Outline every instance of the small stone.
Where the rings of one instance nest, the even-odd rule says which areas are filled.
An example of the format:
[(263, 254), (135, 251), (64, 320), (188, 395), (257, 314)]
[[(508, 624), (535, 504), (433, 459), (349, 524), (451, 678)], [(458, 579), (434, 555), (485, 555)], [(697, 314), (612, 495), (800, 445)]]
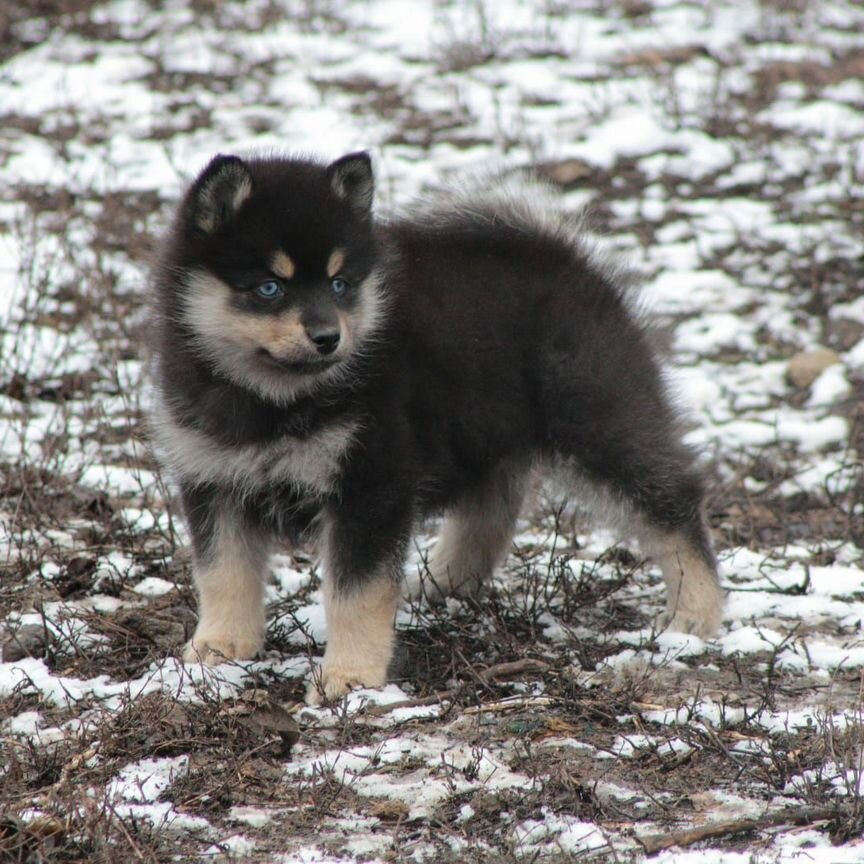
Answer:
[(269, 700), (265, 690), (250, 689), (243, 692), (238, 700), (223, 707), (223, 713), (235, 717), (238, 722), (254, 733), (261, 735), (278, 735), (282, 740), (283, 752), (287, 755), (300, 738), (300, 729), (296, 720), (280, 705)]
[(594, 169), (587, 163), (578, 159), (571, 159), (562, 161), (545, 163), (539, 166), (538, 172), (542, 177), (559, 186), (568, 187), (577, 183), (590, 176)]
[(821, 348), (809, 351), (801, 352), (793, 356), (789, 361), (787, 369), (787, 378), (795, 386), (801, 388), (808, 387), (829, 367), (841, 362), (839, 355), (831, 349)]
[(407, 818), (410, 811), (408, 806), (405, 802), (398, 800), (384, 800), (376, 802), (370, 807), (370, 815), (384, 822), (398, 822)]
[(497, 794), (481, 790), (475, 792), (471, 799), (470, 804), (477, 817), (484, 819), (497, 819), (505, 808), (505, 802)]
[(114, 624), (126, 631), (126, 638), (135, 641), (140, 641), (153, 644), (163, 651), (172, 651), (187, 638), (186, 629), (182, 620), (176, 620), (180, 615), (178, 610), (172, 610), (175, 614), (159, 613), (146, 609), (121, 610), (114, 618)]
[(45, 657), (52, 636), (43, 626), (36, 624), (23, 626), (6, 636), (0, 644), (0, 659), (4, 662), (16, 662), (28, 657), (41, 658)]

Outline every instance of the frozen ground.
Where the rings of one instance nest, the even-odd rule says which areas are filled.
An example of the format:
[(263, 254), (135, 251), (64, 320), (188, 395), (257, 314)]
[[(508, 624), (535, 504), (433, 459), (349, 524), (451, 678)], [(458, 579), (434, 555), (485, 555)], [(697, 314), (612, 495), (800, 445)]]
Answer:
[[(268, 0), (149, 4), (143, 0), (0, 0), (0, 641), (0, 859), (24, 861), (523, 861), (832, 862), (864, 861), (864, 677), (864, 412), (864, 7), (851, 0), (464, 0)], [(487, 605), (406, 609), (400, 620), (402, 670), (386, 691), (355, 694), (335, 711), (301, 708), (304, 681), (324, 642), (317, 567), (307, 549), (274, 558), (268, 652), (262, 661), (203, 671), (172, 659), (195, 623), (187, 553), (147, 448), (141, 382), (146, 262), (184, 184), (217, 150), (304, 149), (332, 157), (360, 147), (373, 150), (384, 208), (463, 171), (535, 168), (558, 188), (566, 209), (588, 208), (598, 245), (636, 269), (668, 343), (674, 378), (692, 412), (692, 433), (715, 477), (709, 511), (729, 596), (722, 635), (708, 644), (653, 629), (661, 598), (658, 573), (573, 510), (542, 494)]]

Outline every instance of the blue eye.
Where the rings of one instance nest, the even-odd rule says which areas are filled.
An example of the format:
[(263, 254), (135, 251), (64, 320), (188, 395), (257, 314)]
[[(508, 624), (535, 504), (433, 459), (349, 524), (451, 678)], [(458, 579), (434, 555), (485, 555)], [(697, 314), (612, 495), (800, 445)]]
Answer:
[(257, 297), (267, 300), (272, 300), (280, 297), (283, 293), (282, 286), (274, 280), (268, 280), (255, 287), (254, 292)]
[(333, 293), (338, 296), (343, 294), (349, 289), (349, 283), (344, 279), (340, 277), (332, 278), (331, 285)]

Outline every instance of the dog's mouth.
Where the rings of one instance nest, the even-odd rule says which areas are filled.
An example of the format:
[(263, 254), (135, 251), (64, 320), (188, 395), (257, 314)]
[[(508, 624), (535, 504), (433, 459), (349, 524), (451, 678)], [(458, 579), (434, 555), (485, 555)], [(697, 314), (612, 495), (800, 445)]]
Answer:
[(260, 348), (258, 354), (270, 367), (297, 375), (313, 375), (322, 373), (340, 362), (341, 358), (337, 358), (330, 356), (304, 360), (294, 360), (277, 357), (265, 348)]

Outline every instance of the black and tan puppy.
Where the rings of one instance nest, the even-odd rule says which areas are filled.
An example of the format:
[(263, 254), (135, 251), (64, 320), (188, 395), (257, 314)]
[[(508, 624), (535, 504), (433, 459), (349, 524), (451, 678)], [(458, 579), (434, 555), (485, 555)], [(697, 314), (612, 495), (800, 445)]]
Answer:
[(200, 620), (185, 659), (210, 663), (253, 656), (262, 648), (265, 630), (263, 588), (271, 543), (314, 534), (322, 554), (328, 643), (319, 680), (310, 689), (310, 700), (338, 697), (354, 685), (380, 686), (386, 681), (403, 562), (415, 525), (426, 514), (442, 511), (447, 517), (430, 560), (431, 580), (439, 594), (476, 594), (506, 554), (532, 469), (546, 466), (604, 514), (624, 523), (663, 570), (670, 627), (706, 636), (719, 627), (723, 599), (702, 511), (702, 480), (682, 440), (644, 329), (614, 278), (587, 255), (574, 228), (551, 209), (538, 191), (503, 183), (441, 196), (404, 217), (379, 222), (372, 218), (373, 179), (368, 155), (358, 152), (328, 165), (305, 159), (216, 157), (202, 172), (183, 200), (155, 276), (157, 383), (161, 401), (153, 422), (158, 451), (178, 485), (195, 549), (194, 577), (200, 599)]

